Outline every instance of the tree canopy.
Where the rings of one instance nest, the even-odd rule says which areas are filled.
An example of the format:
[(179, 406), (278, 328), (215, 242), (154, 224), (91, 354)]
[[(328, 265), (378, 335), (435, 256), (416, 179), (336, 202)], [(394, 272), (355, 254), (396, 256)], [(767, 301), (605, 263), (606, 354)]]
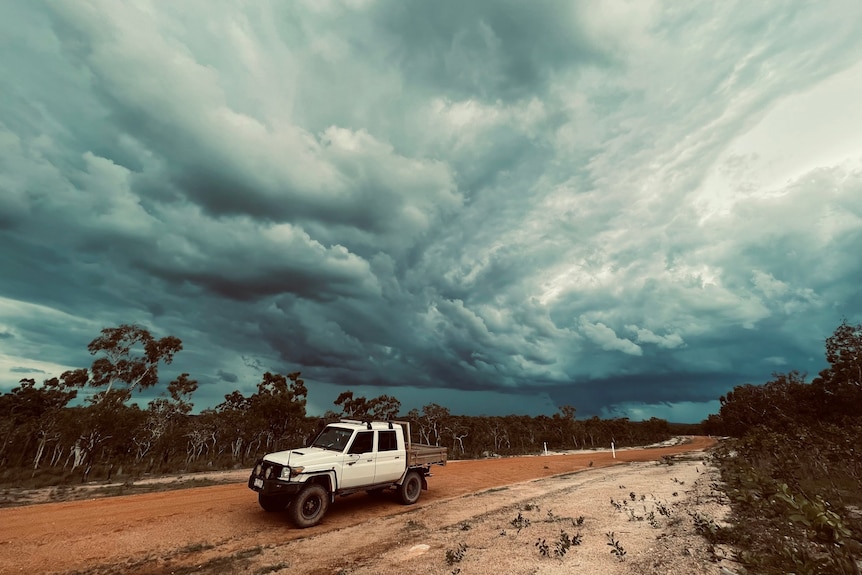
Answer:
[(806, 375), (794, 370), (787, 373), (774, 373), (772, 380), (761, 385), (746, 384), (737, 386), (730, 392), (720, 398), (720, 410), (716, 417), (711, 417), (707, 423), (709, 431), (740, 437), (755, 427), (762, 427), (782, 432), (801, 426), (826, 423), (840, 423), (847, 418), (855, 418), (862, 415), (862, 325), (850, 325), (844, 320), (825, 341), (825, 356), (829, 366), (818, 374), (811, 383), (806, 383)]

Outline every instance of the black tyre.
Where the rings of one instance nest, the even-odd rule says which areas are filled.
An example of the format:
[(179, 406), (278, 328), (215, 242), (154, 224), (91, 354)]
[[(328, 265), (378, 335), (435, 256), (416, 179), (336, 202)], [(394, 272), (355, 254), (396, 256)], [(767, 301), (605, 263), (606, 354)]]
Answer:
[(405, 505), (411, 505), (417, 502), (420, 496), (422, 488), (422, 480), (418, 472), (414, 471), (409, 471), (403, 482), (399, 487), (398, 492), (401, 503)]
[(289, 498), (277, 495), (269, 495), (259, 494), (258, 499), (260, 507), (267, 512), (276, 512), (283, 511), (287, 506), (289, 502)]
[(318, 484), (312, 484), (303, 489), (295, 498), (289, 508), (288, 512), (290, 520), (296, 527), (303, 528), (312, 527), (320, 522), (328, 509), (329, 503), (329, 495), (324, 487)]

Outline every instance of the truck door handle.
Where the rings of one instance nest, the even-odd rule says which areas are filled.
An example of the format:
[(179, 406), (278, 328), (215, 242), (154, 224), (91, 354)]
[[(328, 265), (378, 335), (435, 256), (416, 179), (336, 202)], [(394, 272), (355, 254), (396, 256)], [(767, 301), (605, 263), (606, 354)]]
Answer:
[(356, 462), (357, 461), (352, 461), (347, 463), (348, 466), (353, 466)]

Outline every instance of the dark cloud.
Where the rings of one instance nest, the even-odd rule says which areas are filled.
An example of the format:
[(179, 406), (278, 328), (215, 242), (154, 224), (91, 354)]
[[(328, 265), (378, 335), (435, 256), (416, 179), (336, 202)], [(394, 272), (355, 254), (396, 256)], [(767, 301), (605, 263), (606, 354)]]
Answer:
[(621, 403), (664, 404), (683, 402), (705, 403), (716, 399), (727, 390), (742, 382), (734, 375), (720, 375), (713, 373), (693, 373), (689, 374), (663, 373), (611, 377), (573, 383), (567, 386), (559, 386), (549, 389), (549, 394), (557, 405), (569, 405), (576, 406), (579, 413), (589, 416), (600, 415), (606, 407)]
[(184, 371), (200, 382), (198, 408), (217, 405), (232, 388), (250, 393), (265, 371), (301, 371), (310, 388), (309, 407), (323, 412), (344, 387), (365, 395), (394, 392), (409, 409), (434, 401), (470, 413), (546, 412), (565, 402), (588, 414), (701, 419), (734, 384), (765, 381), (773, 371), (797, 369), (813, 374), (823, 367), (823, 340), (843, 318), (862, 322), (858, 246), (862, 232), (862, 118), (852, 94), (858, 93), (861, 12), (852, 2), (828, 12), (800, 2), (782, 6), (614, 4), (365, 2), (255, 5), (161, 4), (146, 12), (135, 5), (95, 0), (82, 2), (19, 3), (0, 6), (0, 255), (0, 390), (14, 387), (23, 368), (47, 377), (93, 362), (85, 347), (105, 327), (131, 322), (184, 340), (184, 351), (161, 374), (166, 381)]

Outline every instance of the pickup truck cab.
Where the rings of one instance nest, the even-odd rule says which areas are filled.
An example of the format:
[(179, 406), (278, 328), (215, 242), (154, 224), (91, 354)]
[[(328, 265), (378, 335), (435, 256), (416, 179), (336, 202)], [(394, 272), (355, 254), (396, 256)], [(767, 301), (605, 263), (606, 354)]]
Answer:
[(377, 494), (393, 488), (403, 504), (413, 504), (418, 500), (423, 489), (427, 490), (427, 477), (431, 476), (430, 465), (445, 465), (447, 460), (447, 448), (410, 443), (409, 422), (363, 422), (351, 420), (342, 420), (326, 426), (308, 447), (268, 454), (256, 463), (248, 480), (248, 487), (257, 492), (260, 506), (266, 511), (280, 511), (287, 509), (291, 522), (301, 528), (310, 527), (320, 522), (337, 495), (345, 496), (361, 491)]

